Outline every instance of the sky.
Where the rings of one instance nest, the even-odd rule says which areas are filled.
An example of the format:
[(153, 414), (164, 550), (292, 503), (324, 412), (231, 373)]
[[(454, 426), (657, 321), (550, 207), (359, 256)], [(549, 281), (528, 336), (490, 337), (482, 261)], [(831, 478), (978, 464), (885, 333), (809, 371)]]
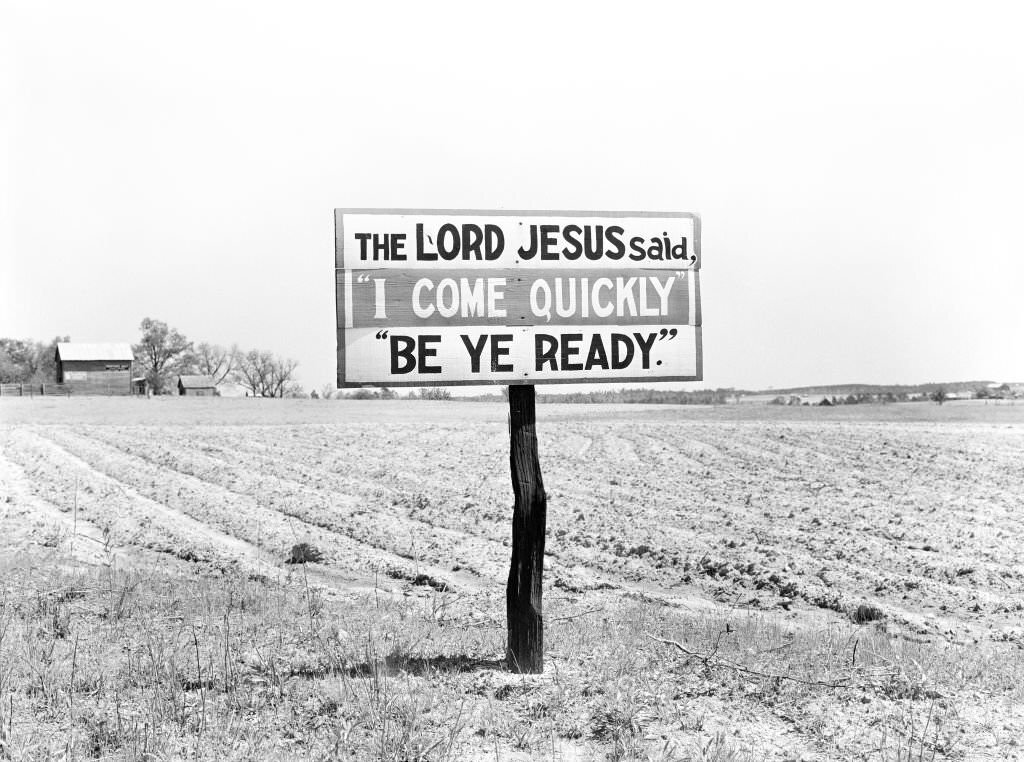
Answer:
[(143, 317), (162, 319), (194, 340), (268, 349), (299, 361), (299, 381), (312, 390), (335, 377), (334, 207), (683, 211), (701, 215), (704, 381), (683, 386), (757, 388), (850, 382), (889, 383), (966, 380), (1024, 381), (1024, 47), (1018, 38), (1024, 16), (1012, 3), (387, 3), (55, 3), (0, 1), (0, 336), (46, 340), (61, 333), (81, 341), (137, 341)]

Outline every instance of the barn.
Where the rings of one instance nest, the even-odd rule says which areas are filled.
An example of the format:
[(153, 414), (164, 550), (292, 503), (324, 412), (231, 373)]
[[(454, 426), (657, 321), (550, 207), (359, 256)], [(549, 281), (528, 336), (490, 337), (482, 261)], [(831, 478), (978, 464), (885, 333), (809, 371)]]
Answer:
[(178, 387), (179, 395), (192, 396), (215, 396), (216, 392), (216, 384), (210, 376), (204, 375), (183, 375), (178, 377)]
[(75, 394), (112, 395), (129, 395), (133, 392), (131, 383), (134, 358), (130, 343), (103, 343), (59, 342), (55, 351), (56, 383), (64, 385), (65, 389)]

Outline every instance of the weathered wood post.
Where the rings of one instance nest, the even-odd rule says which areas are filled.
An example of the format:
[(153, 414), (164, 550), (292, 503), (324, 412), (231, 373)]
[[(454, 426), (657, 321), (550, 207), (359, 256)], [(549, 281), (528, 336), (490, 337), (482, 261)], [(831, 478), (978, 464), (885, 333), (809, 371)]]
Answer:
[(510, 670), (523, 673), (541, 673), (543, 669), (543, 634), (542, 591), (546, 520), (546, 498), (540, 468), (535, 423), (535, 387), (531, 385), (509, 385), (510, 425), (510, 464), (515, 501), (513, 518), (512, 555), (506, 594), (508, 639), (506, 655)]

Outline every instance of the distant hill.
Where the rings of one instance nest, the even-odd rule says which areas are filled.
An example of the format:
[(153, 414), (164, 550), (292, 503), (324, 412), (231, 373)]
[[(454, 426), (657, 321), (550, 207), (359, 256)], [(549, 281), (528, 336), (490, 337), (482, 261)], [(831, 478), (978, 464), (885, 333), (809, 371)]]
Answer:
[(740, 394), (758, 394), (809, 396), (813, 395), (842, 396), (865, 394), (869, 395), (886, 394), (930, 394), (943, 388), (947, 393), (962, 393), (987, 387), (993, 381), (982, 380), (978, 381), (933, 382), (911, 385), (895, 385), (861, 384), (855, 383), (798, 387), (745, 392)]
[[(899, 401), (930, 396), (941, 389), (948, 395), (960, 395), (971, 396), (979, 390), (985, 389), (994, 382), (986, 380), (974, 381), (932, 382), (917, 384), (869, 384), (853, 383), (756, 390), (725, 388), (685, 391), (656, 388), (630, 389), (604, 389), (599, 391), (562, 393), (544, 392), (537, 394), (540, 402), (569, 403), (722, 404), (737, 403), (747, 396), (784, 400), (788, 398), (803, 398), (804, 402), (814, 402), (813, 397), (828, 398), (834, 402), (847, 402)], [(1018, 394), (1024, 389), (1024, 385), (1010, 383), (1011, 391)], [(489, 394), (473, 399), (500, 399), (497, 395)]]

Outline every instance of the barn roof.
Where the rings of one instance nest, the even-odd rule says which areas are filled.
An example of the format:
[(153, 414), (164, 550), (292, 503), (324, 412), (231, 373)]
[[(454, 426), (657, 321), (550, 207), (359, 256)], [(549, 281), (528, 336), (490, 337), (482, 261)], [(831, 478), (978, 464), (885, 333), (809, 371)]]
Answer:
[(97, 360), (130, 361), (135, 358), (130, 344), (125, 342), (107, 343), (58, 342), (56, 354), (63, 361), (92, 361)]
[(214, 388), (216, 385), (212, 377), (205, 375), (181, 375), (179, 378), (179, 383), (182, 387), (194, 389), (209, 388)]

